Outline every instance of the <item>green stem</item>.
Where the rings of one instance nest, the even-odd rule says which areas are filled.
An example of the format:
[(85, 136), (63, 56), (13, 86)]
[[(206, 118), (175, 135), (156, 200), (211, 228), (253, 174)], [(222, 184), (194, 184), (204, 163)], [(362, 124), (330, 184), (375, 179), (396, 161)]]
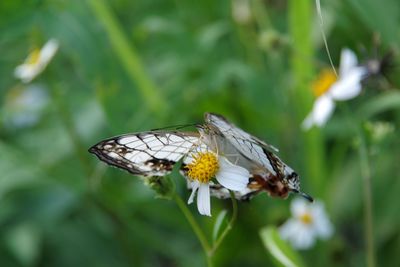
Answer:
[(357, 140), (358, 149), (360, 165), (360, 170), (362, 178), (363, 184), (364, 217), (365, 230), (364, 230), (366, 246), (366, 262), (368, 267), (375, 267), (375, 257), (373, 239), (373, 201), (372, 197), (371, 176), (371, 172), (369, 159), (368, 154), (368, 149), (362, 127), (360, 123), (361, 119), (356, 119), (353, 115), (348, 106), (345, 106), (345, 110), (347, 114), (347, 119), (348, 127), (353, 130), (358, 139)]
[(116, 18), (113, 13), (104, 1), (105, 0), (90, 0), (88, 2), (98, 20), (102, 22), (109, 37), (109, 39), (118, 58), (134, 84), (136, 84), (146, 103), (152, 111), (158, 114), (162, 114), (165, 108), (165, 104), (160, 96), (160, 94), (153, 83), (149, 76), (148, 76), (142, 63), (139, 55), (122, 30)]
[(234, 195), (232, 191), (230, 191), (230, 193), (232, 204), (233, 212), (232, 210), (232, 215), (231, 219), (226, 227), (222, 233), (214, 243), (210, 252), (211, 257), (213, 256), (221, 244), (222, 242), (233, 227), (234, 224), (237, 218), (237, 210), (238, 210), (237, 206), (237, 202)]
[(210, 253), (211, 249), (209, 243), (206, 238), (204, 232), (203, 232), (185, 203), (180, 196), (175, 193), (173, 196), (173, 198), (184, 215), (195, 233), (202, 246), (207, 262), (207, 266), (211, 267), (212, 265), (211, 257)]
[(372, 199), (371, 176), (370, 165), (368, 157), (368, 152), (366, 142), (363, 134), (359, 131), (359, 142), (360, 140), (359, 148), (359, 152), (361, 172), (364, 188), (363, 187), (364, 207), (365, 235), (366, 243), (366, 261), (368, 267), (375, 267), (375, 260), (373, 238), (373, 214)]
[[(312, 93), (310, 84), (314, 71), (312, 59), (313, 59), (314, 48), (312, 44), (311, 32), (312, 24), (312, 1), (308, 0), (289, 0), (289, 25), (292, 48), (293, 46), (291, 57), (291, 67), (295, 86), (292, 97), (292, 104), (296, 109), (297, 119), (295, 122), (298, 126), (311, 109), (312, 99)], [(312, 186), (312, 191), (318, 192), (322, 186), (322, 179), (324, 171), (324, 151), (323, 140), (319, 130), (313, 129), (301, 136), (304, 149), (306, 152), (304, 159), (304, 165), (307, 165), (307, 171), (306, 175)]]

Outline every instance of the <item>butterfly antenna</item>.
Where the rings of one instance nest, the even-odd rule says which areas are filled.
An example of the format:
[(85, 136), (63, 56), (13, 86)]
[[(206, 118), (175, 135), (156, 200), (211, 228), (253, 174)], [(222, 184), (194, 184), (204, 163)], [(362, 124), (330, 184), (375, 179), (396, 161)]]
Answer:
[(315, 202), (314, 201), (313, 197), (312, 197), (306, 193), (300, 191), (295, 189), (290, 190), (294, 193), (298, 194), (309, 201), (309, 202), (313, 203), (311, 202)]

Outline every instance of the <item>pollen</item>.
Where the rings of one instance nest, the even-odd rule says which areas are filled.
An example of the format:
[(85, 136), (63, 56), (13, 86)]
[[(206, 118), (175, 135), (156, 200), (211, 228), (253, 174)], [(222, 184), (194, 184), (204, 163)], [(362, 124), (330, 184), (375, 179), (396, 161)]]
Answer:
[(312, 218), (311, 214), (307, 213), (305, 213), (301, 215), (300, 216), (299, 218), (301, 222), (307, 225), (308, 225), (312, 224), (313, 220), (313, 216)]
[(312, 86), (313, 92), (316, 97), (318, 97), (322, 95), (328, 91), (333, 84), (337, 81), (337, 77), (335, 73), (330, 69), (325, 69), (319, 74), (318, 78), (314, 81)]
[(187, 174), (191, 179), (196, 180), (202, 183), (208, 183), (215, 175), (219, 169), (219, 165), (217, 157), (214, 153), (210, 152), (201, 152), (193, 156), (194, 160), (189, 164), (185, 167), (189, 170)]
[(40, 56), (40, 49), (34, 49), (29, 55), (26, 61), (26, 63), (30, 65), (34, 65), (38, 63)]

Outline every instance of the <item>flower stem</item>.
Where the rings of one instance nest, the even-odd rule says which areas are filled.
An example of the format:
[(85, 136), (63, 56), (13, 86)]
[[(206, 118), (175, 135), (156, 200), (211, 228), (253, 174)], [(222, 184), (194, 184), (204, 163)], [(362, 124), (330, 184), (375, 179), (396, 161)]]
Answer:
[(180, 196), (175, 193), (173, 196), (173, 198), (184, 215), (195, 233), (202, 246), (207, 262), (207, 266), (210, 267), (212, 266), (211, 255), (210, 250), (211, 252), (211, 249), (209, 243), (206, 238), (204, 233), (194, 218), (192, 214)]
[(233, 227), (234, 224), (237, 218), (237, 202), (234, 195), (232, 191), (230, 191), (230, 193), (232, 204), (233, 212), (232, 210), (232, 215), (231, 219), (226, 227), (222, 233), (214, 243), (211, 250), (210, 251), (210, 256), (212, 257), (215, 253), (217, 249), (218, 249), (222, 242)]
[(364, 186), (363, 194), (364, 200), (364, 214), (365, 228), (366, 250), (366, 261), (368, 267), (375, 267), (375, 260), (373, 238), (373, 230), (372, 197), (371, 178), (371, 174), (369, 162), (366, 142), (363, 135), (360, 130), (359, 139), (359, 152), (361, 172), (362, 177)]

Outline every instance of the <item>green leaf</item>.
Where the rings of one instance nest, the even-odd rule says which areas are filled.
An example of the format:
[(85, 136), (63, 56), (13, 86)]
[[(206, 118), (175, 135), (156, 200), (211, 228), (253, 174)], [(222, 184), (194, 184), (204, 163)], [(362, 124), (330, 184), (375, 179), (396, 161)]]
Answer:
[[(399, 19), (400, 15), (400, 10), (398, 5), (398, 1), (394, 0), (386, 0), (384, 3), (379, 1), (369, 0), (364, 0), (362, 1), (356, 0), (343, 1), (343, 8), (348, 9), (354, 9), (356, 14), (363, 23), (364, 25), (368, 26), (372, 32), (380, 33), (379, 34), (384, 42), (391, 43), (398, 41), (399, 39), (397, 23)], [(352, 18), (355, 20), (357, 18)], [(379, 23), (375, 22), (379, 21)]]
[(281, 239), (278, 232), (276, 228), (268, 226), (260, 230), (260, 236), (264, 245), (268, 251), (274, 258), (278, 266), (293, 267), (298, 267), (305, 266), (300, 257), (292, 248)]
[(363, 118), (369, 118), (379, 113), (392, 109), (400, 109), (400, 92), (396, 91), (392, 91), (378, 96), (367, 102), (361, 107), (358, 113), (360, 114), (359, 116)]
[(213, 229), (213, 231), (212, 238), (214, 243), (218, 238), (219, 234), (221, 230), (222, 224), (226, 221), (225, 219), (227, 214), (227, 210), (222, 210), (218, 215), (215, 222)]
[(14, 227), (7, 232), (6, 239), (6, 243), (11, 251), (20, 262), (24, 266), (33, 266), (37, 260), (39, 255), (40, 249), (41, 235), (39, 229), (35, 225), (31, 224), (23, 224)]
[[(5, 143), (0, 141), (0, 171), (1, 175), (0, 180), (0, 201), (10, 192), (21, 187), (28, 186), (39, 183), (44, 180), (39, 180), (38, 177), (45, 177), (45, 174), (39, 169), (37, 163), (35, 166), (33, 159), (28, 156), (11, 145)], [(21, 166), (21, 158), (24, 158), (24, 162), (23, 169)]]

